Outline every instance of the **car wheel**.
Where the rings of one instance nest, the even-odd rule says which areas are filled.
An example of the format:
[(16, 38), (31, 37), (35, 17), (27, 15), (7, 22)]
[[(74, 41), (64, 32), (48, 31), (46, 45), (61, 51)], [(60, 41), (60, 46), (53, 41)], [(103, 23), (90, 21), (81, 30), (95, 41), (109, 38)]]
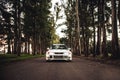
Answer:
[(50, 60), (46, 60), (46, 62), (50, 62)]

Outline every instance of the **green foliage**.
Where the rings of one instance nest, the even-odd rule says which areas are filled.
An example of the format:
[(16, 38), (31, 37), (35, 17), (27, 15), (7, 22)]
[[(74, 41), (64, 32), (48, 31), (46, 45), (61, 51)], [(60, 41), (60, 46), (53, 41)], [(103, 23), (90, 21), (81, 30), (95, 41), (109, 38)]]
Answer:
[[(53, 39), (58, 38), (55, 34), (55, 30), (53, 25), (52, 18), (50, 15), (50, 13), (49, 9), (50, 9), (52, 5), (50, 0), (16, 0), (4, 0), (6, 1), (1, 1), (0, 6), (0, 12), (1, 10), (0, 17), (0, 31), (0, 35), (4, 35), (3, 36), (7, 34), (7, 40), (9, 47), (9, 51), (11, 47), (11, 45), (14, 45), (14, 47), (12, 51), (10, 52), (14, 52), (16, 54), (21, 53), (21, 47), (23, 47), (22, 44), (26, 43), (27, 45), (23, 46), (25, 47), (27, 51), (31, 51), (27, 48), (29, 48), (31, 44), (33, 53), (40, 53), (45, 51), (46, 50), (45, 48), (51, 44), (53, 40)], [(9, 5), (11, 6), (6, 6), (6, 4)], [(7, 10), (8, 9), (10, 10)]]
[[(65, 30), (61, 31), (67, 35), (68, 43), (74, 49), (72, 50), (76, 50), (78, 43), (76, 43), (77, 41), (77, 36), (76, 38), (78, 26), (77, 23), (77, 19), (76, 15), (78, 10), (79, 12), (79, 19), (80, 24), (79, 29), (80, 27), (80, 32), (79, 34), (81, 39), (81, 43), (82, 51), (85, 55), (90, 53), (91, 51), (93, 54), (94, 57), (97, 53), (101, 55), (101, 54), (105, 57), (107, 57), (108, 53), (116, 56), (116, 53), (119, 57), (119, 45), (117, 43), (118, 43), (117, 39), (118, 41), (117, 31), (118, 31), (116, 23), (118, 22), (119, 17), (116, 19), (117, 18), (116, 16), (115, 18), (116, 14), (119, 16), (120, 9), (118, 7), (120, 7), (120, 1), (117, 0), (79, 0), (79, 3), (76, 3), (78, 1), (76, 0), (68, 0), (65, 4), (63, 0), (61, 2), (63, 3), (62, 7), (64, 8), (66, 17), (66, 22), (67, 30)], [(108, 42), (107, 40), (111, 35), (109, 35), (111, 32), (112, 36), (112, 37), (116, 37), (111, 41), (115, 41), (112, 45), (110, 40), (109, 44)], [(115, 48), (117, 52), (111, 52), (111, 47)], [(114, 10), (113, 12), (112, 5), (111, 7), (112, 3), (115, 9)], [(79, 4), (79, 7), (75, 7), (77, 6), (77, 4)], [(62, 42), (65, 39), (61, 39)], [(119, 13), (115, 13), (117, 10), (118, 12)], [(109, 20), (111, 19), (115, 19), (113, 20)], [(116, 7), (117, 4), (117, 9)], [(118, 1), (118, 3), (116, 2)], [(111, 17), (112, 15), (112, 18)], [(116, 44), (116, 47), (115, 45)]]
[(64, 38), (60, 38), (60, 43), (64, 44), (68, 44), (68, 40), (65, 36)]
[(49, 10), (51, 6), (49, 1), (47, 0), (43, 1), (43, 0), (30, 1), (28, 0), (25, 2), (26, 6), (25, 4), (25, 9), (24, 13), (25, 19), (24, 19), (25, 21), (24, 34), (30, 38), (31, 38), (33, 42), (34, 41), (37, 43), (33, 45), (40, 46), (37, 44), (43, 45), (45, 46), (39, 47), (42, 49), (43, 47), (43, 49), (49, 45), (50, 45), (52, 38), (51, 38), (53, 34), (54, 27), (52, 27), (51, 17), (50, 16), (50, 12)]
[(18, 56), (14, 54), (0, 54), (0, 64), (3, 64), (1, 65), (8, 63), (18, 61), (20, 61), (33, 58), (42, 57), (44, 55), (35, 55), (35, 56), (27, 54), (21, 54), (21, 56)]

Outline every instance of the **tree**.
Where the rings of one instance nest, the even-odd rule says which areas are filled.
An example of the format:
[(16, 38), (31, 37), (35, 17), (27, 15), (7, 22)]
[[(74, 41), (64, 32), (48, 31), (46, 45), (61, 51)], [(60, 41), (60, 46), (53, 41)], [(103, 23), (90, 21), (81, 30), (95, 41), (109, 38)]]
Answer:
[(102, 17), (101, 21), (102, 33), (102, 37), (103, 35), (102, 40), (102, 44), (101, 48), (102, 46), (102, 51), (101, 51), (103, 55), (103, 57), (108, 57), (108, 55), (106, 51), (106, 32), (105, 19), (104, 15), (105, 17), (105, 11), (104, 13), (105, 9), (105, 0), (102, 0), (102, 4), (101, 8), (102, 10), (102, 14), (101, 19)]
[(116, 0), (111, 0), (112, 8), (112, 57), (115, 58), (119, 58), (120, 56), (119, 50), (118, 37), (118, 32), (117, 29), (118, 31), (117, 26), (117, 20), (116, 15), (117, 17), (116, 12)]
[(119, 24), (120, 26), (120, 0), (119, 0), (118, 5), (118, 14)]
[(94, 11), (96, 2), (94, 0), (90, 0), (90, 8), (91, 20), (91, 25), (93, 28), (93, 52), (92, 50), (93, 54), (93, 58), (94, 57), (96, 56), (96, 32), (95, 28), (96, 30), (95, 23), (95, 18)]
[[(1, 29), (3, 29), (3, 32), (0, 33), (4, 36), (6, 34), (8, 35), (7, 39), (8, 45), (8, 49), (9, 53), (12, 45), (13, 47), (14, 49), (12, 51), (19, 56), (22, 53), (24, 45), (25, 42), (25, 52), (28, 53), (30, 52), (30, 45), (32, 45), (32, 48), (33, 54), (44, 53), (46, 48), (46, 47), (50, 45), (52, 39), (54, 39), (50, 37), (55, 34), (53, 30), (54, 30), (54, 27), (52, 25), (50, 13), (49, 8), (50, 10), (51, 5), (49, 0), (44, 0), (46, 1), (40, 0), (11, 0), (7, 1), (0, 1), (4, 3), (5, 4), (0, 4), (1, 7), (0, 8), (2, 14), (0, 14), (2, 16), (0, 20), (2, 21), (0, 28)], [(11, 41), (13, 41), (13, 44), (11, 44), (10, 40)], [(8, 7), (10, 9), (7, 11)], [(9, 3), (10, 7), (8, 5)], [(14, 43), (14, 47), (13, 45)]]
[[(11, 11), (13, 10), (7, 11), (7, 10), (11, 4), (9, 1), (3, 1), (2, 3), (2, 0), (0, 5), (1, 17), (2, 15), (1, 20), (2, 20), (1, 24), (0, 28), (1, 26), (1, 32), (3, 30), (2, 34), (5, 35), (7, 35), (7, 39), (5, 39), (7, 43), (8, 47), (8, 52), (6, 53), (11, 53), (11, 42), (13, 34), (12, 31), (11, 18), (13, 15)], [(5, 5), (9, 4), (8, 5), (8, 6)]]
[(98, 55), (102, 54), (104, 56), (102, 57), (107, 57), (106, 48), (106, 34), (105, 21), (105, 16), (104, 18), (105, 14), (105, 11), (104, 13), (105, 9), (105, 1), (103, 0), (99, 0), (98, 3), (98, 30), (97, 35), (98, 33), (97, 40), (97, 53)]
[[(67, 30), (63, 30), (62, 32), (63, 32), (68, 36), (66, 37), (68, 41), (67, 45), (72, 48), (74, 54), (77, 54), (75, 44), (77, 44), (76, 41), (76, 32), (77, 28), (75, 31), (75, 27), (77, 27), (76, 22), (76, 11), (75, 7), (76, 5), (76, 1), (68, 0), (68, 2), (66, 3), (62, 0), (62, 6), (64, 9), (64, 11), (66, 16), (66, 20), (65, 25), (67, 26)], [(67, 5), (66, 6), (66, 4), (67, 4)]]

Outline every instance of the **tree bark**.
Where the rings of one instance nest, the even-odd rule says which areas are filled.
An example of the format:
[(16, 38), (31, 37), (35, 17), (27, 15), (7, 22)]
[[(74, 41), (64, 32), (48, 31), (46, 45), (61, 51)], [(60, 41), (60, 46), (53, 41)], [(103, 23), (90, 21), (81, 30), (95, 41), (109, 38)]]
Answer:
[(101, 37), (102, 35), (101, 41), (102, 39), (101, 44), (101, 51), (100, 51), (103, 55), (103, 57), (107, 57), (108, 56), (106, 50), (106, 34), (105, 21), (104, 17), (105, 15), (104, 16), (105, 6), (105, 0), (101, 0), (101, 8), (100, 6), (101, 10), (101, 22), (100, 20), (101, 28)]
[(120, 58), (119, 47), (118, 41), (118, 37), (117, 24), (117, 20), (116, 16), (117, 18), (116, 12), (116, 8), (117, 10), (116, 5), (116, 0), (111, 0), (112, 6), (112, 54), (113, 56), (111, 57), (116, 58)]
[(119, 0), (118, 7), (118, 14), (119, 26), (120, 24), (120, 0)]
[(77, 22), (77, 26), (76, 30), (77, 28), (76, 33), (76, 44), (77, 42), (76, 46), (77, 54), (80, 55), (81, 55), (81, 48), (80, 35), (80, 19), (78, 18), (80, 18), (79, 14), (80, 16), (79, 7), (79, 2), (80, 4), (79, 0), (76, 0), (76, 12)]
[(15, 8), (14, 21), (15, 22), (14, 31), (15, 36), (14, 41), (14, 54), (17, 54), (17, 48), (18, 46), (17, 47), (18, 41), (18, 35), (17, 31), (18, 33), (17, 28), (18, 24), (17, 23), (18, 19), (17, 21), (17, 15), (18, 17), (17, 12), (17, 0), (15, 0), (15, 4), (14, 2)]
[(101, 50), (102, 47), (100, 46), (102, 46), (101, 41), (101, 31), (102, 23), (101, 25), (102, 19), (102, 11), (101, 4), (102, 4), (101, 0), (99, 0), (98, 3), (98, 25), (97, 38), (97, 48), (96, 52), (97, 50), (97, 55), (100, 55), (101, 53), (102, 48)]

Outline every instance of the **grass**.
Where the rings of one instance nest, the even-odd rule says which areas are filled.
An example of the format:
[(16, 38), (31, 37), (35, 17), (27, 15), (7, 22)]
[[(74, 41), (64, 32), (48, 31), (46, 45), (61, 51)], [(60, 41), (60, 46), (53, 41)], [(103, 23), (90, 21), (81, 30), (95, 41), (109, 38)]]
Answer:
[(39, 54), (32, 56), (34, 55), (26, 54), (21, 54), (21, 56), (18, 56), (14, 54), (0, 54), (0, 64), (10, 63), (11, 62), (20, 61), (28, 59), (40, 57), (45, 56), (43, 55), (37, 55)]
[[(78, 56), (79, 58), (86, 59), (86, 60), (96, 61), (96, 62), (104, 63), (104, 64), (116, 65), (116, 66), (120, 66), (120, 59), (112, 59), (111, 56), (113, 55), (111, 53), (109, 53), (107, 58), (103, 57), (103, 55), (99, 55), (99, 56), (93, 57), (92, 55), (89, 56), (87, 57), (84, 56), (84, 55)], [(76, 57), (77, 57), (77, 56)]]

